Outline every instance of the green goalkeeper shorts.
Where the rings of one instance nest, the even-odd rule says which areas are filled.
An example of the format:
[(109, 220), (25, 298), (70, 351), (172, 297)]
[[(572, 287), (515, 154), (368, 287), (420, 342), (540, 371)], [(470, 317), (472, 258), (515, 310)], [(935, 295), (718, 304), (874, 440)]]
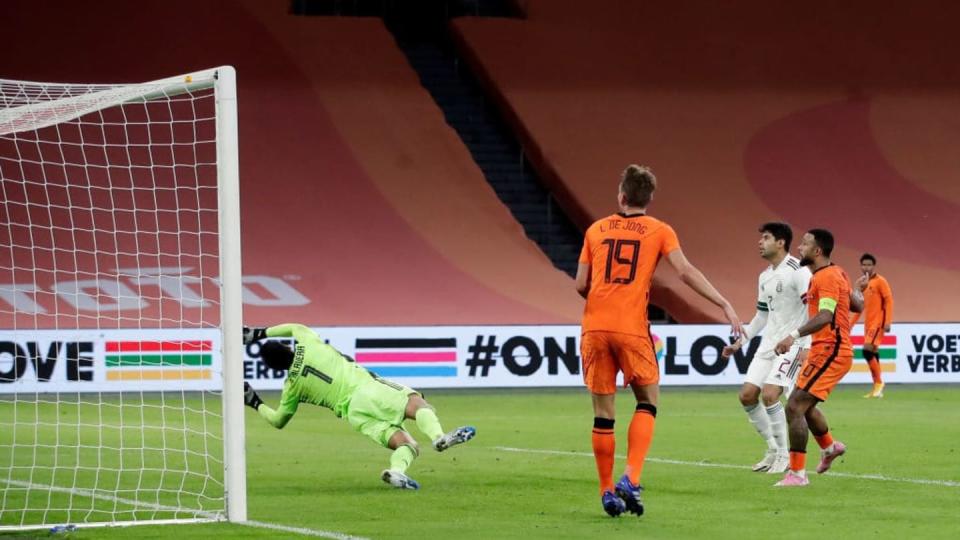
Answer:
[(374, 378), (360, 386), (353, 395), (348, 406), (347, 419), (350, 425), (357, 431), (367, 436), (384, 447), (388, 446), (389, 440), (397, 430), (402, 430), (406, 407), (410, 394), (419, 394), (410, 388), (400, 384), (381, 378)]

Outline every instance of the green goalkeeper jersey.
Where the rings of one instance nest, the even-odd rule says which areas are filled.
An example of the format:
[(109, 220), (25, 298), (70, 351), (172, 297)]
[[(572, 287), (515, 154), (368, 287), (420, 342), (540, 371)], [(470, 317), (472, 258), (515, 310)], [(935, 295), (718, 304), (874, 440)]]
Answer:
[(371, 373), (332, 347), (322, 341), (316, 333), (304, 325), (296, 324), (284, 324), (266, 328), (267, 337), (293, 337), (296, 341), (293, 361), (284, 383), (279, 407), (275, 410), (264, 404), (258, 408), (258, 413), (274, 427), (282, 428), (295, 413), (300, 403), (304, 402), (329, 408), (339, 417), (346, 414), (350, 399), (356, 389), (363, 383), (371, 380)]

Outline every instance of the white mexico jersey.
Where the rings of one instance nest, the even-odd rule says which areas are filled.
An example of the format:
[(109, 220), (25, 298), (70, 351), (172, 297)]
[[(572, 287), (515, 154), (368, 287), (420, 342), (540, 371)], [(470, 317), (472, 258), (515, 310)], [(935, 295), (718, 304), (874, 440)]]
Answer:
[[(762, 333), (762, 340), (757, 353), (765, 352), (773, 349), (779, 341), (807, 321), (806, 295), (812, 275), (808, 268), (801, 267), (797, 258), (789, 255), (775, 268), (771, 265), (760, 274), (758, 282), (758, 295), (757, 310), (768, 312), (768, 318)], [(798, 341), (803, 349), (809, 347), (811, 338), (807, 336)]]

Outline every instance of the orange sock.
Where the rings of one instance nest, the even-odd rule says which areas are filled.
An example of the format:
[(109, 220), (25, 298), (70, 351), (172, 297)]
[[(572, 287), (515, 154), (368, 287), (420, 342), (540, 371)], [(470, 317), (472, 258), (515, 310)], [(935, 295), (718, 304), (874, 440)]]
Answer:
[(615, 450), (614, 419), (595, 417), (592, 438), (592, 445), (599, 478), (601, 495), (606, 491), (614, 491), (613, 473)]
[(821, 449), (825, 449), (831, 445), (832, 445), (834, 441), (829, 431), (821, 435), (813, 435)]
[(789, 455), (790, 465), (790, 470), (797, 472), (805, 470), (805, 464), (806, 452), (790, 451)]
[(869, 360), (868, 363), (872, 378), (874, 384), (879, 384), (882, 382), (881, 369), (879, 361), (875, 358)]
[(641, 474), (646, 456), (652, 441), (656, 414), (656, 407), (651, 404), (639, 403), (630, 425), (628, 433), (628, 445), (626, 473), (633, 485), (639, 485)]

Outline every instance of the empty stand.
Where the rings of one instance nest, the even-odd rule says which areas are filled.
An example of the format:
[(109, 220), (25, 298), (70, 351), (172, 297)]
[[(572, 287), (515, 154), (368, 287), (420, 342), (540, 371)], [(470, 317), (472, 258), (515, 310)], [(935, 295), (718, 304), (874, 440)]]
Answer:
[[(954, 59), (957, 47), (951, 23), (960, 13), (954, 3), (929, 1), (880, 5), (865, 1), (788, 5), (748, 0), (732, 3), (697, 1), (678, 6), (616, 0), (589, 4), (567, 0), (518, 0), (528, 17), (522, 21), (463, 17), (452, 24), (462, 52), (500, 102), (542, 178), (580, 227), (616, 209), (613, 193), (619, 173), (628, 162), (652, 165), (661, 183), (650, 212), (674, 225), (687, 254), (735, 304), (743, 318), (752, 315), (756, 276), (764, 264), (756, 252), (757, 225), (768, 220), (788, 219), (798, 231), (819, 226), (834, 229), (839, 244), (834, 258), (855, 276), (860, 252), (874, 252), (897, 297), (897, 321), (955, 321), (954, 305), (960, 300), (960, 283), (950, 277), (960, 258), (951, 231), (956, 229), (955, 142), (960, 136), (956, 121), (960, 68)], [(719, 320), (720, 312), (680, 285), (670, 270), (657, 273), (654, 299), (682, 322)]]
[[(140, 81), (222, 64), (236, 65), (239, 83), (242, 227), (245, 276), (268, 276), (293, 288), (308, 300), (297, 305), (279, 305), (259, 284), (248, 285), (258, 298), (244, 306), (247, 321), (265, 323), (289, 320), (331, 325), (368, 324), (565, 323), (577, 321), (582, 305), (569, 277), (553, 267), (498, 200), (467, 151), (419, 81), (381, 21), (370, 19), (292, 17), (284, 1), (131, 3), (111, 0), (97, 3), (62, 3), (54, 9), (26, 1), (4, 2), (0, 25), (10, 49), (0, 59), (0, 74), (7, 78), (93, 82)], [(90, 28), (111, 28), (111, 33), (78, 31)]]
[[(425, 18), (420, 11), (402, 6), (383, 13), (387, 25), (422, 82), (444, 114), (446, 122), (455, 129), (493, 189), (523, 227), (527, 236), (535, 241), (556, 266), (571, 276), (575, 275), (582, 239), (581, 233), (556, 205), (555, 201), (536, 176), (514, 134), (502, 120), (497, 105), (485, 96), (466, 65), (457, 55), (449, 36), (448, 19), (443, 17)], [(509, 16), (510, 12), (494, 2), (477, 2), (474, 7), (486, 15)]]

